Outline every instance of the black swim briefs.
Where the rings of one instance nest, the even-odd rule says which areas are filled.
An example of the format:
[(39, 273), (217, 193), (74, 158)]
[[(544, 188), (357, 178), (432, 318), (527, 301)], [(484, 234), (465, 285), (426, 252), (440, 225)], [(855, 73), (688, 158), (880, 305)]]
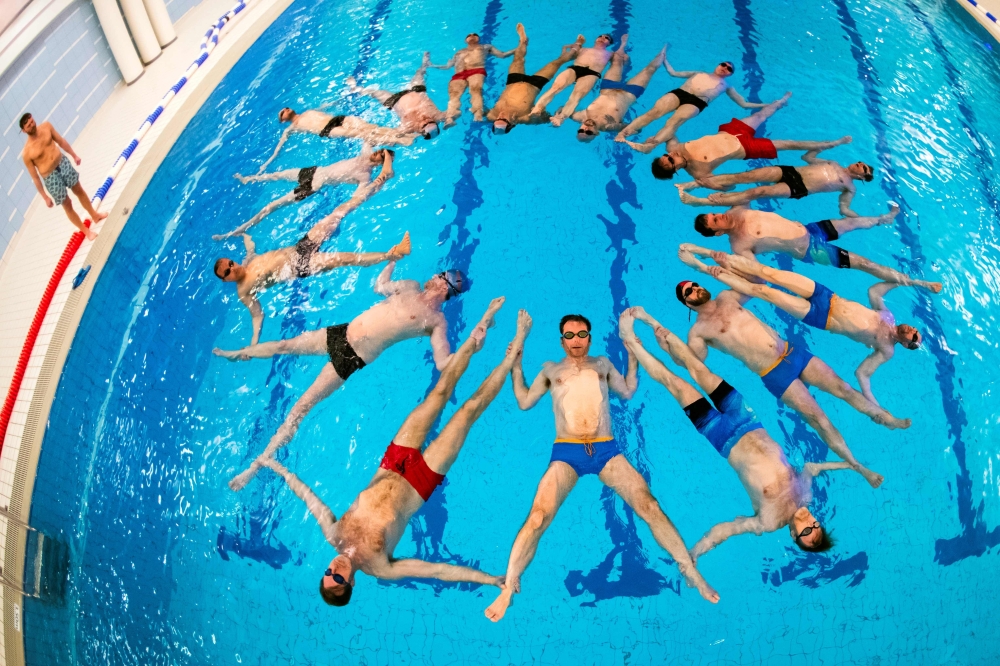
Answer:
[(679, 100), (679, 106), (690, 105), (697, 107), (699, 112), (703, 110), (708, 106), (708, 102), (701, 98), (685, 90), (680, 88), (669, 91), (669, 92), (674, 94)]
[(599, 78), (601, 77), (601, 73), (584, 66), (572, 65), (568, 68), (575, 72), (576, 80), (589, 76), (595, 76)]
[(324, 137), (328, 137), (333, 129), (342, 126), (346, 116), (342, 115), (337, 115), (332, 117), (320, 132), (319, 136)]
[(294, 197), (295, 201), (300, 201), (315, 193), (315, 191), (312, 186), (312, 181), (317, 169), (317, 166), (306, 167), (300, 170), (298, 176), (298, 185), (294, 190)]
[(392, 95), (383, 102), (383, 106), (391, 110), (400, 100), (404, 96), (412, 92), (421, 93), (426, 92), (426, 86), (422, 85), (416, 85), (411, 88), (403, 90)]
[(340, 378), (346, 380), (355, 372), (365, 367), (366, 363), (356, 352), (347, 339), (347, 332), (348, 324), (334, 325), (327, 328), (327, 349), (331, 363)]
[(506, 81), (506, 85), (523, 82), (533, 86), (539, 89), (543, 88), (549, 81), (549, 79), (545, 77), (537, 75), (527, 75), (523, 73), (509, 73)]
[(302, 278), (310, 276), (311, 274), (310, 264), (312, 256), (318, 250), (320, 243), (313, 241), (307, 234), (295, 244), (295, 258), (293, 264), (293, 268), (297, 277)]
[(795, 199), (799, 199), (803, 198), (809, 194), (801, 175), (795, 167), (779, 165), (778, 168), (781, 170), (782, 176), (777, 182), (786, 184), (790, 190), (790, 198)]

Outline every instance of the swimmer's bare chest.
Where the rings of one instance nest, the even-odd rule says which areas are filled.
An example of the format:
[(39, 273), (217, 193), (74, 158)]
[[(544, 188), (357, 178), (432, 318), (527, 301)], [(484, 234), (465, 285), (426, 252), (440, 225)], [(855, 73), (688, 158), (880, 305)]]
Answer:
[(728, 87), (724, 81), (713, 75), (705, 73), (699, 73), (687, 79), (681, 87), (682, 89), (710, 102), (723, 93)]
[(366, 552), (378, 559), (382, 556), (390, 557), (401, 536), (410, 517), (416, 511), (412, 506), (414, 498), (420, 499), (405, 480), (397, 474), (380, 468), (369, 487), (364, 490), (341, 519), (339, 523), (340, 550), (355, 548), (358, 553)]

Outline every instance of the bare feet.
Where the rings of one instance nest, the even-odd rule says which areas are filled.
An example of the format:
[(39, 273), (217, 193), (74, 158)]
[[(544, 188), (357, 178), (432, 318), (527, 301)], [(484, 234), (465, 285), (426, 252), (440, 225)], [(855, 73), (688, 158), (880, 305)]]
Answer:
[(93, 231), (88, 228), (84, 231), (86, 240), (90, 241), (94, 241), (98, 235)]
[(475, 341), (477, 351), (481, 349), (486, 336), (487, 330), (495, 325), (494, 317), (503, 305), (505, 301), (505, 297), (501, 296), (492, 300), (485, 313), (470, 335), (470, 339)]
[(228, 234), (221, 234), (213, 235), (212, 238), (213, 240), (218, 241), (224, 240), (230, 237), (231, 234), (226, 233)]
[(251, 180), (247, 177), (237, 173), (233, 176), (243, 184), (247, 184)]
[[(239, 474), (231, 479), (228, 484), (231, 490), (236, 491), (243, 489), (256, 474), (262, 465), (263, 464), (255, 460), (248, 469)], [(263, 463), (265, 466), (272, 467), (268, 464), (271, 460), (268, 460)]]
[(388, 254), (393, 261), (411, 254), (411, 242), (409, 233), (407, 230), (404, 234), (403, 239), (397, 244), (392, 247), (387, 254)]
[(923, 282), (919, 285), (935, 294), (941, 292), (943, 287), (942, 283), (938, 282)]
[(93, 217), (93, 222), (95, 225), (99, 223), (108, 217), (108, 212), (97, 212)]
[(900, 208), (894, 203), (889, 203), (889, 212), (878, 217), (877, 225), (885, 225), (893, 222), (900, 211)]
[(872, 419), (877, 424), (882, 425), (892, 430), (899, 429), (906, 429), (910, 427), (911, 423), (911, 419), (900, 419), (895, 417), (887, 411), (883, 410), (880, 414), (875, 415)]
[(877, 488), (884, 482), (884, 477), (880, 474), (874, 472), (860, 465), (855, 470), (865, 478), (873, 488)]
[(250, 357), (242, 350), (229, 351), (214, 347), (212, 351), (214, 355), (219, 356), (231, 361), (244, 361), (249, 360)]
[(500, 621), (504, 616), (507, 610), (512, 604), (512, 600), (513, 590), (505, 585), (501, 587), (501, 593), (491, 605), (486, 609), (484, 613), (487, 618), (494, 622)]
[(833, 142), (834, 146), (844, 145), (852, 143), (853, 139), (851, 135), (847, 135)]
[(528, 42), (528, 38), (526, 32), (522, 23), (518, 23), (516, 26), (516, 30), (518, 35), (521, 42), (526, 44)]
[(696, 588), (704, 599), (714, 604), (718, 603), (720, 599), (720, 595), (707, 583), (698, 571), (696, 567), (692, 567), (690, 571), (681, 570), (682, 576), (684, 576), (688, 586)]
[(553, 116), (550, 121), (553, 126), (560, 127), (563, 123), (565, 119), (565, 116), (561, 116), (561, 112)]
[(777, 99), (778, 108), (781, 108), (787, 105), (788, 101), (791, 98), (792, 94), (790, 91), (786, 92), (784, 96), (778, 100)]
[(680, 200), (682, 203), (690, 205), (696, 202), (697, 198), (690, 194), (684, 189), (678, 187), (678, 192)]

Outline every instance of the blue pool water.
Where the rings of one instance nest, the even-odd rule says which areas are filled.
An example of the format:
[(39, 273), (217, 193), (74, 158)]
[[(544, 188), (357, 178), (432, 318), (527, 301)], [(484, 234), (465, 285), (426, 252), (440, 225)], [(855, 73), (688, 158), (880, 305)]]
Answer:
[[(984, 33), (950, 0), (679, 3), (613, 1), (587, 9), (570, 3), (329, 1), (294, 4), (243, 57), (192, 121), (154, 177), (100, 277), (65, 366), (39, 463), (30, 523), (70, 545), (70, 583), (64, 600), (26, 602), (25, 640), (29, 664), (350, 664), (996, 663), (1000, 481), (996, 393), (999, 199), (992, 128), (1000, 121), (998, 63)], [(891, 198), (904, 210), (893, 226), (849, 235), (842, 245), (875, 260), (946, 284), (940, 297), (900, 288), (888, 298), (900, 321), (916, 321), (928, 340), (921, 352), (902, 352), (876, 375), (874, 387), (887, 409), (914, 422), (909, 431), (886, 431), (824, 394), (817, 398), (861, 459), (887, 479), (878, 491), (846, 472), (820, 478), (813, 507), (838, 540), (827, 554), (804, 554), (779, 533), (733, 538), (698, 563), (723, 600), (714, 607), (687, 588), (646, 527), (593, 477), (582, 479), (544, 538), (509, 616), (496, 626), (481, 615), (495, 589), (408, 581), (382, 584), (361, 575), (351, 606), (341, 611), (321, 604), (315, 585), (332, 552), (301, 503), (267, 470), (237, 495), (225, 483), (255, 456), (325, 362), (319, 357), (232, 364), (211, 355), (212, 347), (235, 347), (250, 336), (250, 318), (210, 270), (218, 254), (242, 255), (239, 247), (209, 239), (246, 219), (286, 185), (240, 186), (231, 174), (255, 170), (278, 139), (277, 108), (338, 100), (338, 108), (388, 123), (389, 112), (354, 96), (341, 99), (344, 77), (403, 88), (427, 48), (440, 63), (472, 29), (503, 48), (513, 48), (518, 20), (530, 33), (529, 72), (551, 59), (577, 32), (631, 34), (633, 68), (646, 63), (667, 40), (675, 68), (704, 68), (728, 58), (737, 63), (736, 85), (748, 98), (771, 100), (792, 89), (792, 103), (767, 124), (771, 137), (817, 139), (853, 135), (854, 143), (830, 154), (845, 163), (860, 158), (876, 165), (876, 182), (860, 188), (855, 210), (875, 215)], [(615, 323), (623, 307), (642, 304), (675, 331), (687, 331), (686, 311), (674, 299), (673, 284), (691, 274), (675, 257), (678, 243), (699, 240), (671, 185), (651, 179), (648, 161), (605, 138), (579, 145), (570, 128), (522, 127), (498, 139), (464, 117), (453, 130), (398, 153), (396, 180), (347, 220), (329, 247), (383, 249), (410, 229), (415, 247), (397, 274), (421, 280), (448, 266), (468, 270), (476, 286), (446, 307), (453, 344), (465, 335), (493, 296), (508, 297), (497, 325), (455, 394), (463, 400), (502, 355), (519, 307), (532, 313), (536, 325), (524, 354), (527, 374), (558, 355), (558, 316), (580, 310), (595, 322), (593, 351), (625, 367)], [(475, 427), (448, 480), (412, 522), (395, 553), (501, 571), (548, 459), (554, 431), (548, 401), (523, 414), (506, 388)], [(436, 379), (426, 339), (399, 344), (310, 413), (282, 459), (340, 515), (370, 479), (395, 429)], [(617, 435), (689, 545), (717, 522), (751, 510), (736, 476), (693, 430), (662, 387), (643, 375), (634, 400), (612, 405)], [(345, 270), (267, 292), (265, 340), (346, 321), (373, 304), (376, 268)], [(736, 361), (712, 351), (708, 364), (741, 390), (796, 465), (828, 456), (822, 441)], [(339, 189), (265, 219), (253, 234), (260, 250), (289, 244), (347, 195)], [(754, 305), (755, 311), (793, 341), (803, 340), (848, 379), (867, 350)], [(274, 167), (320, 165), (353, 154), (350, 143), (296, 137)], [(872, 280), (861, 273), (795, 265), (860, 301)], [(835, 196), (774, 204), (783, 215), (807, 222), (836, 216)], [(740, 111), (724, 98), (681, 129), (682, 140), (708, 133)], [(636, 107), (642, 110), (677, 83), (660, 71)], [(491, 64), (486, 103), (498, 95), (508, 61)], [(444, 108), (448, 73), (431, 70), (428, 88)]]

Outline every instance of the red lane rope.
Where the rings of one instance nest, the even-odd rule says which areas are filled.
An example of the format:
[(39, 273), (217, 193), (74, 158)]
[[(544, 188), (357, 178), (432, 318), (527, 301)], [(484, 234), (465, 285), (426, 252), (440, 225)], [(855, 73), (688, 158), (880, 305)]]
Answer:
[[(10, 420), (24, 377), (25, 372), (37, 339), (38, 334), (50, 306), (53, 296), (69, 265), (84, 240), (84, 234), (78, 231), (72, 235), (50, 279), (37, 309), (23, 346), (14, 372), (9, 390), (0, 415), (0, 452), (2, 452), (3, 445)], [(91, 220), (87, 220), (83, 223), (89, 227)]]

